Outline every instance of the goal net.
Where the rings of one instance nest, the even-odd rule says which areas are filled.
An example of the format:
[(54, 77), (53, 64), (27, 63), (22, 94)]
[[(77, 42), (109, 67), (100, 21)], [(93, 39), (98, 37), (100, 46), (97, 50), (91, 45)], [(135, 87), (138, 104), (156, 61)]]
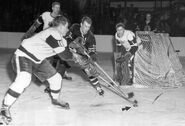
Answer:
[(182, 86), (185, 82), (185, 74), (184, 72), (178, 56), (177, 55), (175, 51), (172, 43), (168, 34), (161, 33), (157, 33), (142, 31), (138, 31), (137, 33), (136, 31), (136, 36), (140, 37), (141, 41), (141, 45), (140, 45), (138, 50), (135, 55), (134, 64), (134, 84), (136, 84), (153, 87), (175, 87)]

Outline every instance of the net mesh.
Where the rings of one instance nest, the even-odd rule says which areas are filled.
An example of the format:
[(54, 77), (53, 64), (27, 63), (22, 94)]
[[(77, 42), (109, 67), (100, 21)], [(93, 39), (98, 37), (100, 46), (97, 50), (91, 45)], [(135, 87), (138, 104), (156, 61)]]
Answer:
[(168, 34), (160, 33), (147, 32), (143, 31), (139, 31), (135, 33), (141, 40), (141, 45), (140, 45), (138, 50), (135, 55), (134, 66), (134, 83), (136, 84), (148, 86), (153, 87), (159, 86), (162, 87), (176, 87), (181, 86), (185, 84), (185, 74), (179, 59), (175, 51), (171, 41)]

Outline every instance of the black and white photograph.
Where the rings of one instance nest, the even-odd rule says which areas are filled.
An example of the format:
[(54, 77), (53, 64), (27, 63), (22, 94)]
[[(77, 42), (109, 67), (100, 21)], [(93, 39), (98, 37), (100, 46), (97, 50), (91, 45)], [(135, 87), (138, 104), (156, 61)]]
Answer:
[(179, 0), (0, 0), (0, 81), (0, 126), (96, 126), (185, 126), (185, 1)]

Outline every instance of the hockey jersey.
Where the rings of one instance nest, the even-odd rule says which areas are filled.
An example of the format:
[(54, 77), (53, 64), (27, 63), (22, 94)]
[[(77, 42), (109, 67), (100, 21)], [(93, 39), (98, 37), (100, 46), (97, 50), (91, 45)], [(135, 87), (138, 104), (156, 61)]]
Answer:
[(90, 55), (92, 55), (96, 53), (96, 43), (94, 35), (91, 31), (88, 31), (87, 34), (83, 35), (80, 30), (80, 24), (73, 24), (70, 28), (67, 36), (66, 37), (67, 41), (69, 42), (73, 41), (78, 37), (82, 37), (85, 41), (82, 42), (84, 43), (81, 43), (88, 51)]
[(51, 27), (36, 34), (30, 38), (23, 40), (23, 41), (20, 46), (16, 51), (15, 53), (16, 55), (26, 57), (30, 59), (34, 62), (37, 63), (41, 63), (44, 59), (55, 55), (64, 51), (66, 46), (67, 46), (67, 42), (66, 41), (60, 33), (55, 29)]
[[(52, 17), (51, 12), (46, 12), (42, 13), (42, 14), (37, 20), (37, 21), (39, 24), (43, 24), (43, 30), (49, 27), (50, 27), (51, 22), (53, 21), (55, 17)], [(60, 16), (59, 14), (58, 16)]]
[(118, 42), (117, 41), (117, 46), (121, 46), (122, 44), (125, 48), (127, 52), (128, 51), (131, 49), (131, 46), (137, 46), (136, 39), (135, 38), (135, 34), (132, 32), (128, 30), (125, 30), (123, 36), (122, 37), (118, 37), (118, 36), (116, 32), (115, 37)]

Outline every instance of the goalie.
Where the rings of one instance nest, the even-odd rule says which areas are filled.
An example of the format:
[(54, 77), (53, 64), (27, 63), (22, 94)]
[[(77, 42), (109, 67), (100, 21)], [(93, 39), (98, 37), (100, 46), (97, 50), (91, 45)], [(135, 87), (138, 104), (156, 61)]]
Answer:
[[(116, 74), (118, 77), (120, 73), (122, 74), (121, 76), (125, 75), (124, 76), (127, 78), (121, 78), (123, 79), (118, 81), (127, 80), (129, 81), (125, 83), (128, 84), (132, 84), (133, 82), (133, 61), (135, 53), (138, 49), (138, 44), (136, 40), (135, 34), (131, 31), (127, 30), (125, 30), (125, 25), (123, 23), (120, 23), (116, 24), (116, 32), (115, 36), (116, 40), (116, 47), (123, 47), (123, 49), (121, 51), (121, 55), (115, 59), (117, 65), (118, 64), (122, 66), (120, 67), (121, 68), (123, 68), (118, 70), (122, 72)], [(126, 77), (125, 73), (129, 75)], [(124, 68), (124, 70), (122, 69)], [(139, 41), (139, 38), (138, 39)], [(126, 69), (127, 68), (129, 69)]]

